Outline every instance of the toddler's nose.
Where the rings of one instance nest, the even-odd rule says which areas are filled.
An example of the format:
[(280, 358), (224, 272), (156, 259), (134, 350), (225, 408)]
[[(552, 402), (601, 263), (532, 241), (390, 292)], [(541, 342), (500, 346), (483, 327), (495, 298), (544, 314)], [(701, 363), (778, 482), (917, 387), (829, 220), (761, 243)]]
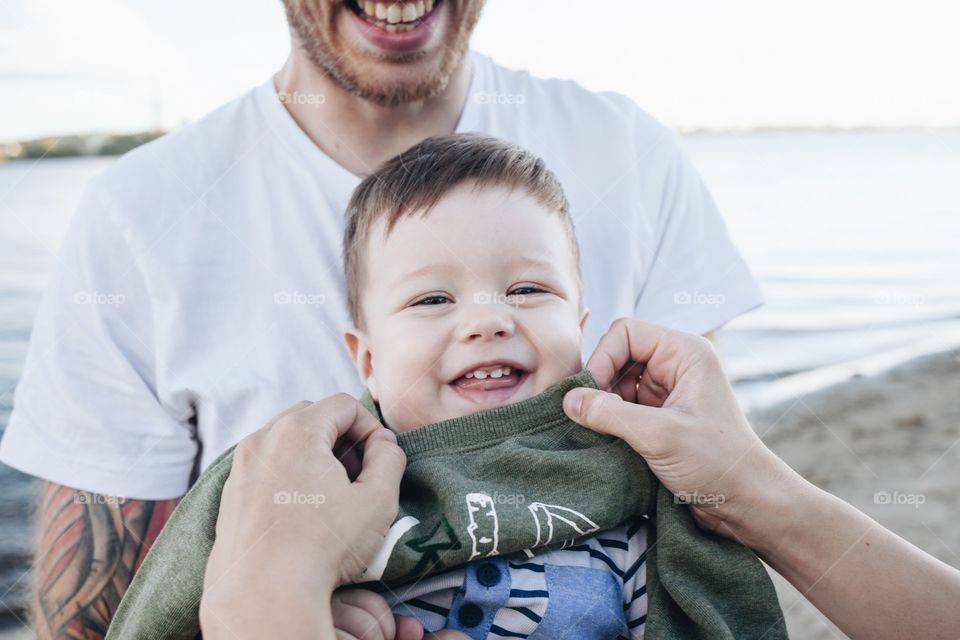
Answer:
[(499, 305), (492, 304), (488, 305), (476, 304), (466, 313), (467, 316), (463, 323), (461, 335), (466, 340), (470, 341), (477, 340), (501, 339), (511, 337), (515, 330), (514, 320), (510, 314)]

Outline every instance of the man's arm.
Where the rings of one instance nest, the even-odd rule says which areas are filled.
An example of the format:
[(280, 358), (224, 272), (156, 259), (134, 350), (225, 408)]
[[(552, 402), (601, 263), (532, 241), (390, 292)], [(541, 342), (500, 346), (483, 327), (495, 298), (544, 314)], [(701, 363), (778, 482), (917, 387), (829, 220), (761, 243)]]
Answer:
[(50, 482), (44, 482), (38, 500), (36, 520), (32, 586), (30, 597), (30, 619), (38, 639), (81, 638), (93, 640), (103, 637), (123, 595), (148, 550), (180, 499), (154, 501), (117, 498), (78, 490)]

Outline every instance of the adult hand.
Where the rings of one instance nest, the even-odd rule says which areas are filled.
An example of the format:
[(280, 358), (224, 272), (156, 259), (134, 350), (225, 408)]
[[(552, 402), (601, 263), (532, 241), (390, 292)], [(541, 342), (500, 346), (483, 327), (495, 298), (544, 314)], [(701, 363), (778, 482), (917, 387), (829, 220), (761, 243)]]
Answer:
[(960, 595), (960, 572), (909, 544), (850, 505), (805, 481), (763, 445), (742, 413), (709, 341), (634, 320), (617, 320), (602, 338), (587, 365), (603, 391), (581, 388), (572, 390), (564, 397), (564, 409), (570, 417), (586, 427), (623, 438), (648, 461), (651, 469), (671, 492), (692, 498), (693, 513), (700, 525), (736, 539), (751, 547), (850, 637), (883, 640), (910, 637), (955, 639), (960, 628), (960, 613), (955, 604)]
[[(207, 565), (200, 622), (206, 637), (231, 637), (228, 624), (251, 636), (261, 629), (265, 637), (326, 637), (334, 632), (329, 608), (317, 605), (329, 601), (335, 587), (358, 579), (379, 548), (398, 510), (399, 485), (405, 466), (405, 457), (392, 432), (384, 428), (356, 399), (342, 393), (321, 401), (298, 403), (240, 442), (235, 451), (231, 473), (223, 489), (216, 531), (217, 537)], [(362, 451), (362, 466), (354, 479), (341, 461), (352, 451)]]
[(567, 393), (563, 407), (570, 418), (593, 430), (625, 439), (648, 463), (652, 471), (671, 492), (690, 501), (695, 518), (703, 528), (742, 540), (750, 537), (750, 512), (763, 502), (766, 493), (788, 491), (803, 480), (762, 444), (742, 413), (711, 343), (702, 337), (681, 333), (632, 319), (618, 319), (601, 339), (586, 366), (596, 378), (600, 391), (580, 387)]

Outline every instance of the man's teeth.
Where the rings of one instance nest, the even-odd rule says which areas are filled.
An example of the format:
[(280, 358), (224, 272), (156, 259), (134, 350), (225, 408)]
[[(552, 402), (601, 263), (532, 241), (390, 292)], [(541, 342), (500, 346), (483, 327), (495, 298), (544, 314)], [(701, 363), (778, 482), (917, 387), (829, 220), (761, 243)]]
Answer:
[(372, 20), (385, 21), (388, 26), (402, 27), (409, 23), (413, 23), (431, 11), (435, 0), (417, 0), (413, 2), (394, 3), (376, 2), (369, 0), (362, 0), (358, 4), (365, 15)]
[(513, 370), (511, 367), (500, 367), (490, 370), (479, 369), (465, 374), (464, 378), (469, 378), (484, 379), (488, 377), (495, 378), (499, 378), (506, 375), (510, 375)]

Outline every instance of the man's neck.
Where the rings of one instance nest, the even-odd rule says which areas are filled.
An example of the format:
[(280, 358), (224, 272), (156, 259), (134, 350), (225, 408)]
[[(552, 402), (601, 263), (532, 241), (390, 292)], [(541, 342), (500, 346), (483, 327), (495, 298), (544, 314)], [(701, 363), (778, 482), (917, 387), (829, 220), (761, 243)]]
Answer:
[(381, 163), (429, 136), (454, 133), (465, 102), (472, 71), (469, 56), (464, 56), (464, 61), (454, 73), (445, 89), (433, 98), (392, 107), (383, 107), (361, 98), (344, 89), (316, 67), (295, 48), (282, 68), (273, 78), (276, 91), (289, 96), (323, 96), (323, 99), (287, 100), (284, 106), (307, 136), (325, 153), (350, 172), (362, 176), (370, 173)]

